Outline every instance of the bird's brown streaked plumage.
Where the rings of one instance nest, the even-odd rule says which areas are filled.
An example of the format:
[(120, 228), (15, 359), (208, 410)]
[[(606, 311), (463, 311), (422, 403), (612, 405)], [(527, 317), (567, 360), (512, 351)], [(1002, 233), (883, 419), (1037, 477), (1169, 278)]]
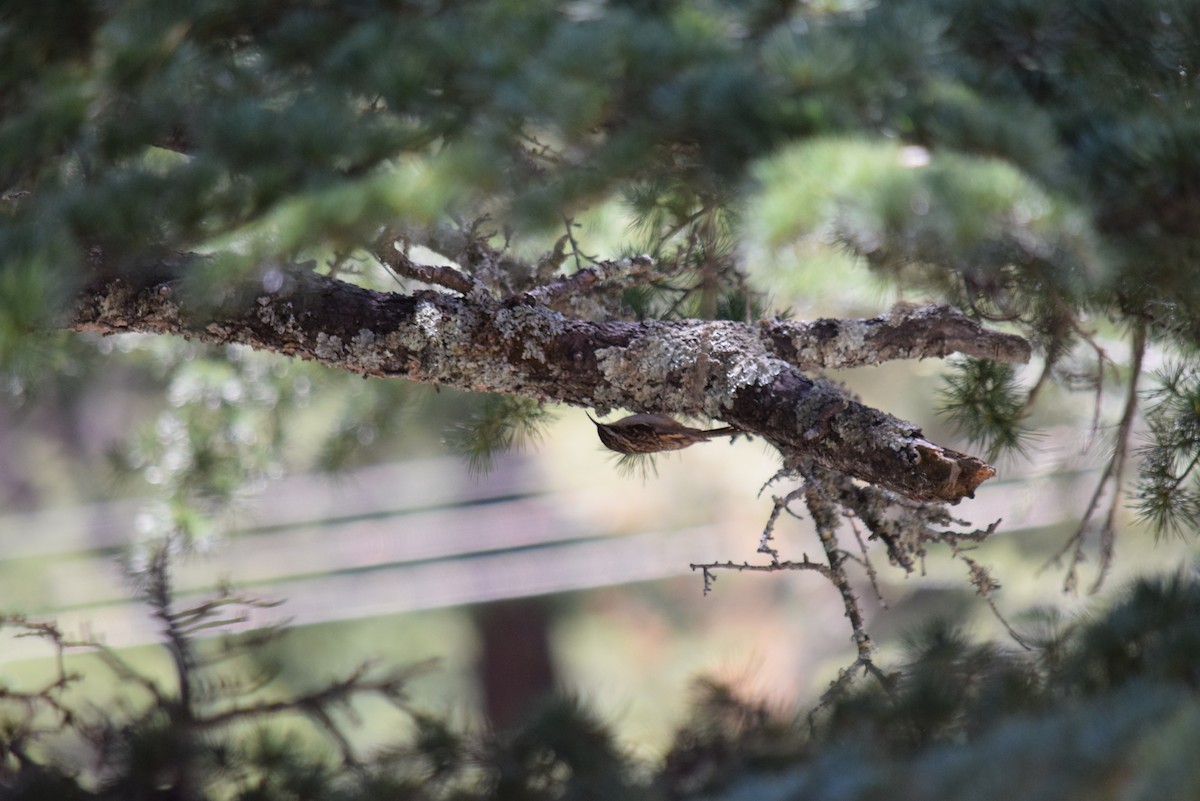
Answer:
[(601, 423), (589, 417), (596, 426), (600, 440), (608, 449), (625, 454), (646, 454), (683, 449), (696, 443), (717, 437), (738, 434), (738, 429), (730, 427), (706, 430), (688, 427), (667, 416), (654, 414), (633, 414), (612, 423)]

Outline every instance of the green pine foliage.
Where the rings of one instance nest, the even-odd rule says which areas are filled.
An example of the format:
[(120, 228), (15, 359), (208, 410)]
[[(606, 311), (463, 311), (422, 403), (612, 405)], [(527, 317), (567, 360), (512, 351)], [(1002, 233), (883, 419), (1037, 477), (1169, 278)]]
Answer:
[(450, 430), (448, 437), (449, 444), (466, 457), (472, 474), (484, 473), (491, 469), (496, 454), (525, 444), (540, 437), (539, 428), (552, 418), (551, 412), (542, 404), (534, 400), (513, 396), (489, 395), (484, 397), (479, 409), (465, 422)]
[(946, 377), (942, 395), (942, 411), (973, 442), (981, 444), (988, 452), (991, 460), (1004, 451), (1023, 451), (1024, 439), (1029, 433), (1021, 424), (1027, 410), (1026, 393), (1018, 383), (1013, 365), (982, 359), (964, 359), (953, 363), (953, 371)]
[[(211, 3), (165, 7), (137, 2), (101, 4), (81, 1), (22, 11), (5, 24), (4, 123), (0, 128), (6, 269), (87, 278), (88, 247), (104, 246), (107, 271), (151, 270), (164, 253), (226, 247), (237, 235), (255, 258), (294, 257), (313, 248), (362, 244), (380, 224), (487, 208), (515, 222), (559, 224), (563, 212), (617, 190), (624, 193), (641, 226), (661, 232), (696, 211), (695, 200), (726, 213), (736, 207), (740, 175), (753, 161), (780, 149), (799, 163), (762, 168), (768, 182), (778, 167), (817, 188), (788, 211), (771, 195), (777, 233), (816, 223), (812, 205), (833, 200), (838, 236), (885, 270), (915, 264), (967, 281), (974, 294), (1053, 292), (1071, 304), (1104, 308), (1171, 297), (1181, 310), (1195, 309), (1196, 289), (1185, 277), (1194, 257), (1196, 126), (1190, 100), (1198, 62), (1193, 3), (1171, 0), (1143, 3), (1131, 14), (1116, 0), (1092, 0), (1049, 9), (1030, 0), (961, 3), (914, 0), (843, 12), (821, 7), (765, 15), (766, 4), (563, 6), (550, 2), (449, 4), (435, 13), (417, 4), (358, 3), (351, 7)], [(70, 35), (58, 35), (58, 5), (72, 7)]]
[(1157, 373), (1157, 386), (1148, 393), (1149, 406), (1147, 416), (1150, 432), (1149, 441), (1142, 449), (1136, 500), (1139, 515), (1152, 524), (1156, 531), (1177, 534), (1194, 531), (1200, 523), (1200, 488), (1196, 469), (1200, 461), (1200, 373), (1194, 365), (1178, 362)]
[[(61, 690), (78, 678), (71, 675), (31, 693), (7, 686), (1, 699), (9, 722), (0, 733), (0, 795), (8, 800), (169, 798), (258, 800), (403, 798), (424, 801), (487, 799), (706, 799), (793, 798), (871, 801), (878, 799), (1050, 799), (1095, 797), (1190, 799), (1200, 790), (1200, 775), (1194, 757), (1200, 738), (1200, 586), (1194, 575), (1178, 574), (1131, 583), (1105, 613), (1068, 622), (1046, 620), (1030, 637), (1031, 650), (974, 641), (950, 624), (934, 621), (911, 635), (906, 656), (887, 674), (844, 689), (807, 714), (794, 715), (760, 702), (748, 702), (720, 683), (700, 682), (690, 717), (663, 758), (649, 763), (622, 749), (611, 729), (575, 698), (548, 699), (510, 731), (462, 731), (412, 706), (404, 689), (412, 670), (378, 684), (365, 671), (289, 702), (274, 701), (258, 710), (234, 674), (207, 683), (197, 674), (223, 653), (245, 653), (275, 635), (228, 640), (216, 651), (185, 631), (192, 612), (166, 606), (177, 652), (188, 656), (179, 676), (189, 680), (189, 695), (156, 684), (145, 708), (113, 711), (65, 706)], [(413, 717), (412, 735), (375, 755), (341, 754), (269, 726), (273, 713), (301, 715), (338, 740), (331, 710), (358, 692), (387, 692)], [(52, 628), (10, 617), (4, 623), (43, 636), (59, 636)], [(207, 713), (236, 709), (255, 726), (232, 726)], [(87, 771), (68, 761), (81, 747), (92, 753)], [(75, 735), (72, 749), (53, 748), (55, 732)], [(123, 680), (141, 686), (137, 675), (126, 671)]]

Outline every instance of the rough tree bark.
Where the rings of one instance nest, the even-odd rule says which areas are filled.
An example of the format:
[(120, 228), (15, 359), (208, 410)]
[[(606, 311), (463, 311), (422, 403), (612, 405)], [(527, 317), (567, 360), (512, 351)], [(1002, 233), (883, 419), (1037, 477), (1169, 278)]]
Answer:
[(186, 285), (174, 280), (139, 287), (119, 278), (100, 279), (81, 295), (67, 327), (80, 332), (173, 334), (214, 344), (236, 343), (304, 358), (370, 376), (394, 377), (475, 391), (514, 394), (605, 411), (613, 408), (714, 418), (761, 437), (780, 450), (788, 465), (805, 458), (916, 500), (957, 503), (996, 472), (982, 460), (929, 442), (918, 427), (856, 402), (830, 382), (810, 379), (803, 369), (873, 363), (892, 358), (939, 357), (955, 351), (1011, 361), (1028, 360), (1029, 345), (1018, 337), (985, 330), (947, 306), (900, 307), (888, 316), (865, 320), (826, 320), (805, 324), (773, 319), (754, 324), (719, 321), (589, 321), (568, 316), (553, 308), (563, 295), (631, 267), (628, 261), (582, 271), (553, 285), (497, 299), (472, 277), (451, 268), (405, 264), (404, 273), (454, 291), (434, 289), (398, 294), (377, 292), (308, 271), (280, 272), (231, 292), (220, 308), (189, 301)]

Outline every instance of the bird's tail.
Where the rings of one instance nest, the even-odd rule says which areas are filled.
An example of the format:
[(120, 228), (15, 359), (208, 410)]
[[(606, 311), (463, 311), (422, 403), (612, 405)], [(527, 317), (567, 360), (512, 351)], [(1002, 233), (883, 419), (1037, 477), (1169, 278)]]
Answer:
[(710, 439), (725, 436), (731, 436), (740, 433), (740, 429), (730, 426), (704, 431), (705, 437)]

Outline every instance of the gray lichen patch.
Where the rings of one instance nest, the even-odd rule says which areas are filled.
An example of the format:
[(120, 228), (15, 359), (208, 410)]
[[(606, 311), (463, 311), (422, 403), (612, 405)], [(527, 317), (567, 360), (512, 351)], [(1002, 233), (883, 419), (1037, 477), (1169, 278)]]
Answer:
[(555, 315), (537, 314), (536, 310), (518, 311), (499, 309), (492, 302), (481, 307), (466, 300), (442, 297), (420, 299), (410, 317), (389, 331), (360, 331), (355, 344), (361, 340), (362, 350), (353, 357), (367, 371), (404, 375), (410, 379), (454, 386), (473, 391), (522, 394), (548, 398), (550, 394), (529, 377), (529, 365), (513, 359), (514, 352), (528, 361), (545, 360), (539, 337), (548, 337), (562, 326)]
[(822, 326), (820, 337), (814, 336), (814, 326), (802, 325), (793, 332), (789, 339), (796, 352), (795, 363), (799, 365), (809, 365), (835, 368), (874, 363), (880, 360), (869, 352), (871, 328), (868, 320), (839, 320), (832, 336), (828, 336), (830, 325)]
[(704, 408), (709, 416), (719, 417), (723, 411), (732, 407), (738, 395), (748, 388), (768, 386), (784, 371), (792, 369), (787, 363), (767, 352), (758, 338), (748, 333), (744, 327), (736, 324), (719, 322), (705, 325), (698, 333), (698, 368), (706, 388)]
[(735, 399), (747, 388), (770, 385), (781, 373), (792, 368), (786, 362), (762, 353), (746, 353), (728, 352), (721, 361), (723, 369), (714, 380), (710, 380), (711, 393), (714, 408), (710, 409), (706, 406), (706, 411), (713, 416), (718, 416), (720, 407), (732, 408)]
[[(869, 450), (887, 449), (901, 454), (906, 463), (919, 460), (919, 455), (913, 448), (913, 438), (920, 435), (921, 430), (918, 426), (898, 419), (883, 412), (854, 404), (856, 411), (852, 414), (839, 414), (831, 421), (836, 429), (839, 440), (851, 450), (858, 448)], [(816, 384), (813, 393), (798, 405), (797, 412), (798, 418), (805, 424), (810, 426), (818, 420), (822, 410), (837, 399), (845, 403), (845, 396), (837, 387), (827, 382), (821, 381)]]
[(316, 343), (312, 353), (321, 361), (328, 363), (338, 363), (343, 361), (344, 348), (341, 338), (335, 335), (330, 335), (325, 332), (317, 332)]
[(699, 323), (689, 326), (649, 322), (644, 325), (642, 335), (627, 347), (601, 349), (596, 352), (598, 368), (608, 383), (622, 387), (625, 406), (629, 404), (629, 392), (642, 408), (670, 411), (700, 411), (717, 418), (733, 406), (738, 393), (747, 387), (769, 385), (782, 371), (792, 369), (783, 361), (765, 352), (759, 341), (739, 326), (722, 323)]
[(835, 364), (851, 364), (859, 362), (872, 363), (879, 361), (868, 352), (869, 329), (866, 321), (854, 320), (840, 326), (838, 336), (827, 344), (825, 358)]
[(823, 420), (828, 419), (831, 409), (844, 408), (846, 401), (844, 392), (829, 381), (819, 380), (814, 382), (811, 388), (795, 406), (795, 418), (801, 433), (811, 431), (820, 426)]
[(491, 316), (491, 323), (502, 341), (521, 343), (521, 359), (542, 363), (546, 363), (547, 357), (541, 343), (548, 342), (561, 335), (565, 328), (565, 320), (561, 314), (542, 307), (533, 307), (520, 305), (510, 308), (497, 308)]
[(362, 328), (351, 341), (349, 347), (350, 357), (362, 370), (375, 374), (380, 374), (389, 368), (391, 360), (387, 349), (373, 330)]
[(428, 341), (439, 339), (441, 333), (441, 324), (443, 316), (436, 304), (428, 300), (423, 300), (418, 303), (414, 319), (417, 331)]
[(608, 392), (602, 387), (597, 393), (597, 404), (613, 403), (629, 407), (670, 411), (691, 407), (701, 400), (691, 390), (695, 382), (688, 379), (691, 371), (697, 369), (698, 346), (693, 338), (679, 335), (671, 336), (667, 326), (649, 322), (644, 325), (644, 333), (627, 347), (600, 348), (595, 353), (598, 370), (607, 386), (620, 388), (620, 392)]
[[(430, 299), (423, 299), (417, 305), (410, 322), (399, 326), (374, 340), (380, 366), (384, 369), (396, 369), (390, 363), (396, 359), (405, 360), (404, 370), (411, 374), (419, 373), (427, 380), (441, 380), (449, 365), (467, 358), (465, 350), (470, 338), (468, 329), (470, 322), (462, 309), (442, 309), (440, 304)], [(389, 365), (382, 364), (386, 354)]]
[(292, 301), (279, 301), (269, 296), (263, 296), (257, 297), (257, 317), (259, 321), (278, 334), (283, 341), (302, 342), (305, 334), (296, 317)]

